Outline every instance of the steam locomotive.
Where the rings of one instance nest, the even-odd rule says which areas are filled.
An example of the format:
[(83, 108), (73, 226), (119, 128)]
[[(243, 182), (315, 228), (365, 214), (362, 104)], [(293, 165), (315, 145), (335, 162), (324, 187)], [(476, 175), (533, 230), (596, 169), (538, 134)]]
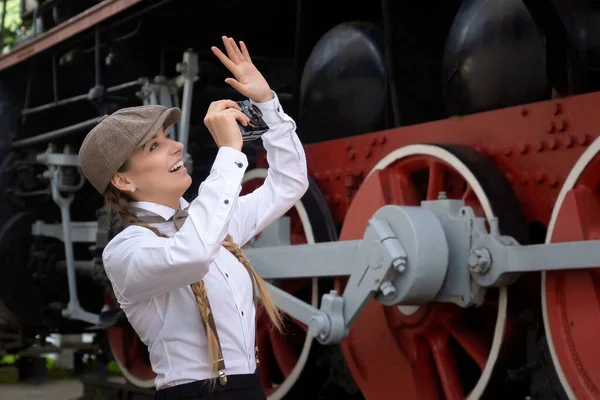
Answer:
[[(306, 151), (310, 180), (309, 190), (291, 211), (253, 240), (245, 249), (259, 273), (268, 281), (276, 303), (286, 317), (286, 333), (278, 334), (260, 319), (257, 336), (261, 357), (261, 378), (270, 400), (342, 395), (347, 398), (404, 399), (600, 399), (600, 348), (595, 342), (600, 322), (598, 266), (600, 261), (599, 165), (600, 53), (599, 2), (567, 0), (452, 0), (436, 2), (265, 1), (103, 0), (21, 0), (24, 28), (13, 49), (0, 54), (0, 354), (18, 354), (52, 333), (95, 332), (100, 354), (117, 362), (132, 385), (152, 388), (154, 378), (146, 349), (119, 310), (100, 261), (103, 248), (116, 232), (113, 218), (78, 168), (77, 152), (82, 139), (101, 116), (127, 106), (156, 103), (183, 108), (183, 120), (171, 132), (185, 144), (195, 189), (207, 175), (217, 149), (202, 122), (209, 102), (221, 98), (243, 99), (223, 81), (229, 74), (209, 50), (224, 34), (246, 42), (255, 62), (295, 121)], [(244, 179), (242, 194), (252, 192), (266, 177), (265, 151), (257, 140), (244, 145), (252, 165)]]

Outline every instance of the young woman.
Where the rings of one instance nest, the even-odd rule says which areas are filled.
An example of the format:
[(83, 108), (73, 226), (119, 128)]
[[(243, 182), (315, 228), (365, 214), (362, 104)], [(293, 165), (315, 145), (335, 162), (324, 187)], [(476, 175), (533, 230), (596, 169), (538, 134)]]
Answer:
[(209, 175), (199, 187), (197, 197), (189, 204), (181, 197), (191, 184), (191, 179), (182, 162), (182, 145), (168, 138), (167, 128), (180, 119), (180, 109), (155, 106), (125, 108), (103, 118), (85, 138), (79, 153), (82, 170), (89, 181), (105, 198), (107, 205), (117, 212), (125, 228), (108, 243), (103, 254), (104, 267), (118, 301), (132, 326), (149, 349), (150, 360), (155, 373), (156, 399), (265, 399), (258, 374), (255, 339), (255, 302), (258, 296), (275, 326), (281, 328), (281, 320), (262, 279), (256, 274), (240, 247), (290, 209), (304, 195), (308, 185), (304, 151), (295, 131), (295, 122), (284, 113), (276, 95), (253, 64), (245, 44), (223, 36), (227, 56), (216, 47), (211, 49), (235, 77), (225, 81), (252, 101), (263, 112), (263, 118), (271, 129), (262, 136), (270, 171), (263, 185), (250, 194), (239, 197), (242, 178), (248, 165), (247, 158), (241, 151), (243, 143), (238, 123), (247, 124), (249, 120), (232, 100), (224, 100), (211, 103), (204, 121), (219, 149)]

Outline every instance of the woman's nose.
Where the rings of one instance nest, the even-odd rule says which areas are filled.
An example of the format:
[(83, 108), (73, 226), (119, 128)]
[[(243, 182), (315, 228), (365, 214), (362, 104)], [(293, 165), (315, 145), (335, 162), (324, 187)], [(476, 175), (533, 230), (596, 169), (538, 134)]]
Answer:
[(183, 150), (183, 144), (179, 142), (175, 141), (172, 141), (172, 152), (175, 153)]

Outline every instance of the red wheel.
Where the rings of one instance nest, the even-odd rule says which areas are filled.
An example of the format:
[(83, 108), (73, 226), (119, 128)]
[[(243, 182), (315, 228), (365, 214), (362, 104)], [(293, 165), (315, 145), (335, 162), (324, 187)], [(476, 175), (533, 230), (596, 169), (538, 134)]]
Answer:
[[(371, 399), (384, 399), (402, 387), (403, 399), (447, 399), (480, 398), (488, 386), (505, 341), (510, 335), (510, 318), (507, 313), (508, 295), (506, 288), (488, 291), (482, 307), (464, 309), (454, 304), (431, 304), (419, 307), (408, 306), (386, 307), (375, 301), (369, 303), (351, 327), (349, 334), (342, 347), (350, 370), (364, 396)], [(482, 156), (471, 149), (453, 146), (411, 145), (397, 150), (382, 159), (366, 178), (357, 192), (345, 218), (340, 240), (362, 239), (369, 218), (379, 208), (388, 204), (419, 205), (422, 200), (435, 200), (442, 191), (451, 199), (463, 199), (478, 215), (489, 219), (495, 216), (499, 218), (501, 231), (514, 237), (523, 244), (526, 227), (519, 206), (503, 176)], [(341, 280), (336, 283), (340, 292), (345, 284)]]
[[(112, 327), (107, 329), (107, 337), (113, 357), (125, 378), (134, 385), (143, 388), (153, 388), (156, 375), (153, 371), (150, 362), (148, 349), (128, 322), (121, 326)], [(118, 304), (111, 298), (113, 297), (105, 293), (105, 304), (112, 308), (118, 307)]]
[[(542, 272), (542, 307), (546, 337), (552, 360), (559, 379), (567, 396), (574, 399), (600, 399), (600, 348), (597, 344), (597, 334), (600, 330), (600, 269), (587, 269), (584, 270)], [(562, 242), (600, 239), (600, 194), (598, 190), (600, 183), (600, 159), (597, 155), (600, 148), (600, 139), (596, 139), (583, 154), (573, 168), (558, 196), (547, 232), (546, 243)]]
[[(280, 399), (291, 391), (295, 384), (299, 390), (306, 391), (318, 390), (315, 380), (310, 376), (312, 368), (307, 368), (311, 363), (309, 357), (312, 348), (319, 344), (307, 333), (307, 326), (288, 316), (285, 320), (284, 335), (273, 329), (266, 313), (262, 313), (257, 325), (257, 344), (259, 348), (260, 371), (262, 383), (269, 400)], [(285, 216), (290, 218), (290, 242), (294, 245), (336, 240), (335, 228), (326, 203), (315, 183), (310, 181), (309, 189), (303, 197)], [(288, 279), (274, 282), (279, 287), (318, 308), (319, 290), (318, 279)], [(241, 195), (250, 193), (262, 184), (267, 175), (267, 169), (253, 169), (244, 176)], [(313, 385), (298, 382), (305, 379)], [(303, 394), (305, 399), (310, 395)], [(253, 239), (260, 238), (260, 234)]]

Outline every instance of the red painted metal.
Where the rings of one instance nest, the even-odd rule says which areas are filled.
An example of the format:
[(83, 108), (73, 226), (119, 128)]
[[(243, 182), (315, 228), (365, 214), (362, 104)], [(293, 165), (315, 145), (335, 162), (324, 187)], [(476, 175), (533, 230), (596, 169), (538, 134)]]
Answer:
[[(306, 325), (288, 316), (284, 317), (284, 332), (280, 333), (273, 326), (264, 310), (259, 306), (256, 337), (259, 353), (261, 380), (266, 394), (270, 395), (277, 389), (277, 385), (281, 384), (283, 380), (289, 377), (300, 356), (308, 330)], [(309, 303), (311, 296), (311, 279), (287, 279), (276, 284), (278, 287)], [(306, 244), (307, 241), (304, 230), (296, 209), (292, 208), (285, 215), (290, 218), (291, 244)], [(263, 184), (264, 179), (256, 178), (248, 181), (242, 185), (240, 196), (250, 193)], [(259, 233), (255, 238), (261, 237)]]
[[(305, 146), (309, 173), (316, 181), (326, 197), (337, 224), (344, 221), (352, 197), (368, 172), (383, 156), (400, 147), (417, 143), (455, 143), (471, 146), (487, 156), (509, 179), (530, 221), (548, 222), (554, 202), (562, 184), (574, 162), (599, 133), (596, 115), (600, 105), (600, 92), (508, 108), (462, 117), (455, 117), (423, 124), (408, 126)], [(264, 158), (260, 164), (265, 167)]]
[[(153, 371), (150, 362), (148, 349), (128, 322), (122, 326), (107, 328), (107, 337), (113, 355), (121, 369), (130, 379), (132, 378), (139, 382), (145, 382), (146, 386), (153, 385), (156, 375)], [(113, 309), (118, 306), (111, 296), (105, 293), (105, 303)]]
[(84, 31), (97, 24), (139, 3), (144, 0), (106, 0), (78, 14), (67, 21), (42, 34), (31, 41), (24, 44), (14, 49), (10, 52), (4, 55), (0, 56), (0, 71), (4, 70), (37, 54)]
[[(421, 307), (414, 313), (403, 313), (396, 307), (386, 307), (372, 300), (364, 309), (351, 328), (348, 338), (342, 344), (349, 368), (362, 393), (368, 398), (384, 398), (390, 391), (389, 381), (403, 388), (403, 399), (441, 399), (460, 400), (471, 391), (477, 380), (467, 379), (462, 375), (478, 375), (484, 369), (491, 347), (498, 311), (498, 300), (497, 291), (486, 295), (485, 304), (480, 308), (465, 309), (449, 304), (429, 305)], [(437, 198), (438, 191), (446, 191), (449, 198), (462, 198), (479, 216), (483, 216), (478, 200), (459, 174), (437, 159), (429, 156), (412, 156), (385, 169), (373, 173), (362, 184), (349, 208), (339, 240), (353, 240), (362, 238), (369, 219), (377, 209), (387, 204), (418, 205), (423, 200)], [(408, 176), (420, 172), (429, 172), (428, 185), (417, 187), (409, 180)], [(442, 176), (447, 172), (451, 174), (447, 180)], [(338, 280), (338, 290), (344, 285)], [(448, 186), (441, 186), (442, 182), (447, 182)]]
[[(600, 332), (600, 306), (598, 300), (600, 296), (600, 268), (591, 270), (547, 272), (545, 285), (548, 325), (552, 335), (552, 340), (560, 366), (577, 399), (600, 398), (600, 347), (597, 343), (598, 332)], [(562, 242), (600, 239), (600, 197), (598, 191), (600, 180), (600, 157), (596, 156), (564, 199), (553, 229), (552, 242)]]

